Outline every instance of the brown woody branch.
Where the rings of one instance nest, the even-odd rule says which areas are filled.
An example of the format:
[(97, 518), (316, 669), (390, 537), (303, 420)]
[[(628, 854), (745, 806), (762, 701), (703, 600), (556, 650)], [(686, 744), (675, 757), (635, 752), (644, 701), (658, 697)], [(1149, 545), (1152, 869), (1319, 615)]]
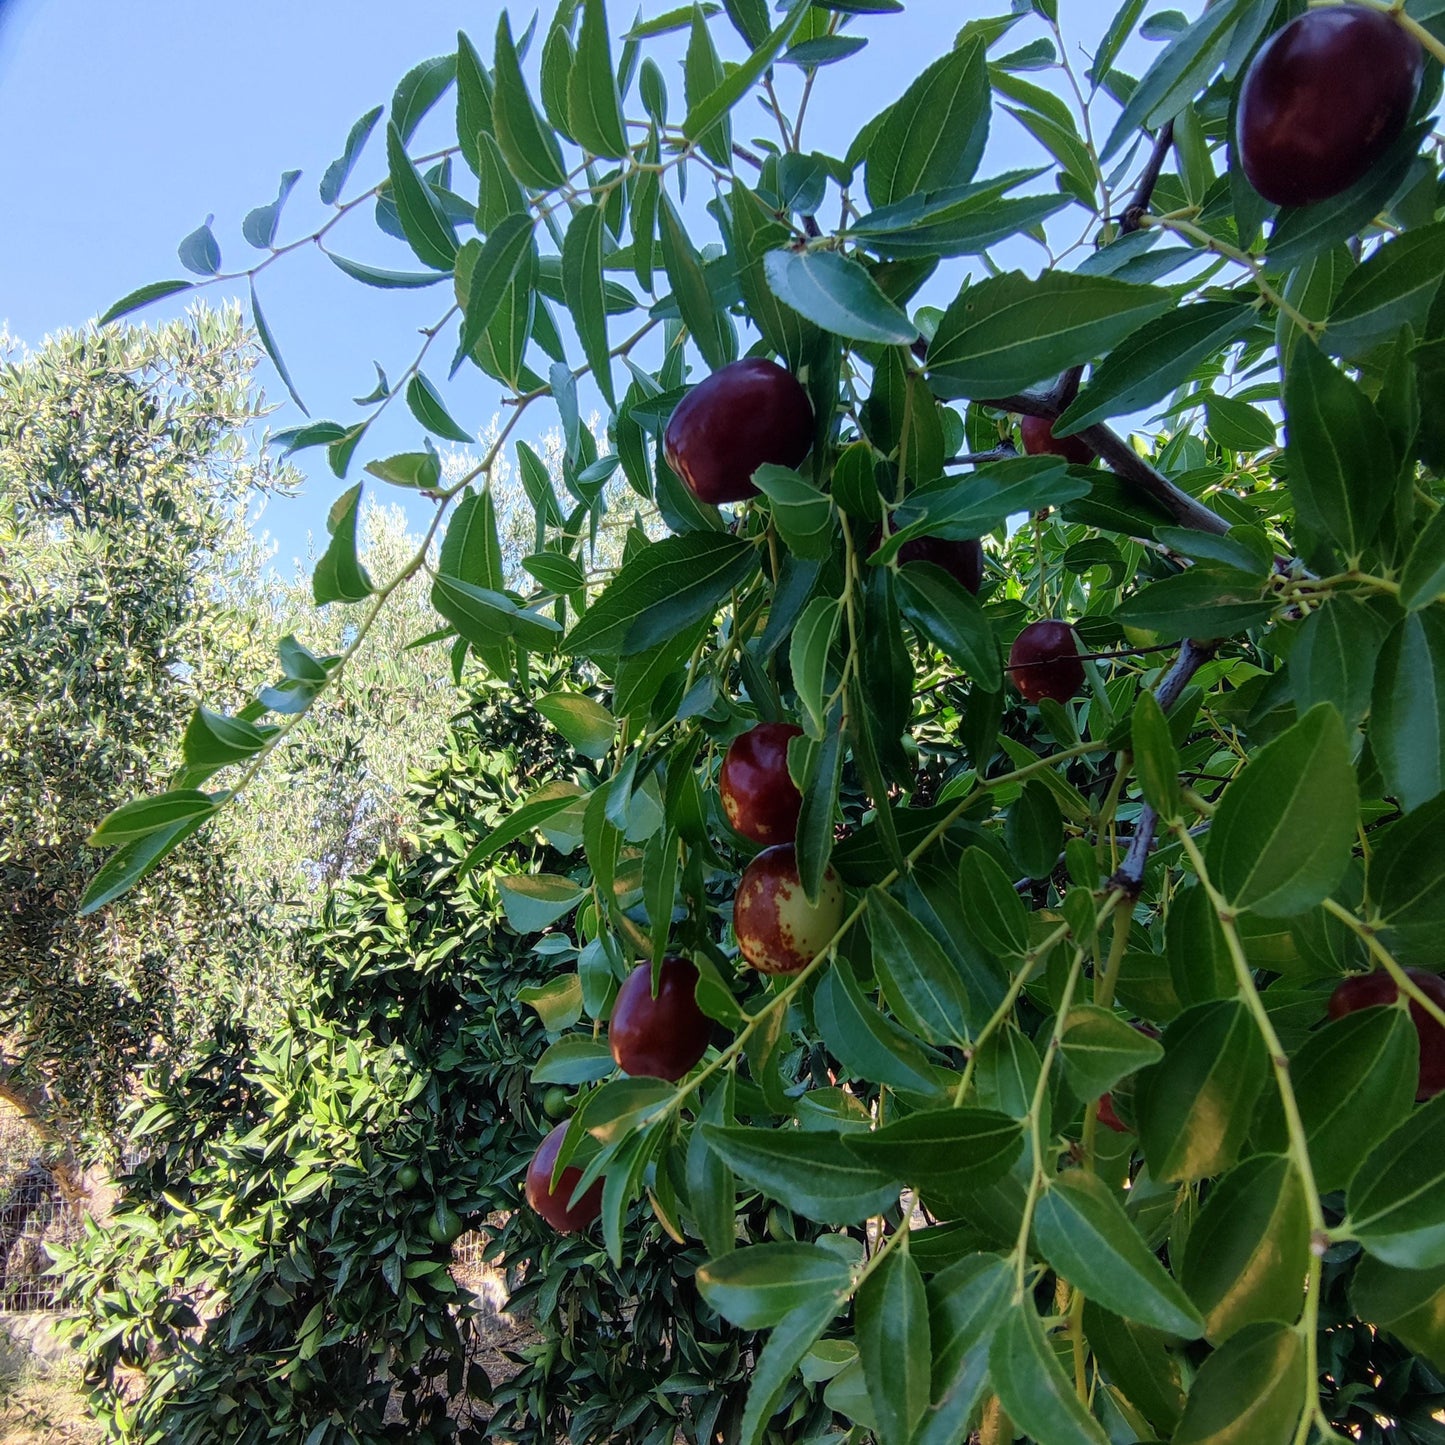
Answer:
[(1128, 234), (1141, 230), (1144, 216), (1147, 212), (1165, 160), (1173, 142), (1173, 120), (1162, 127), (1156, 136), (1151, 155), (1130, 202), (1121, 215), (1119, 221), (1119, 234)]

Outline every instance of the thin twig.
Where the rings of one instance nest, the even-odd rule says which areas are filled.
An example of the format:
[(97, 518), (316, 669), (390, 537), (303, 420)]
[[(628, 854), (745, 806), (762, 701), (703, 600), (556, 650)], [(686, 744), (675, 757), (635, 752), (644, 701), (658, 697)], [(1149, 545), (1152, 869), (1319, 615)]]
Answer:
[(1150, 157), (1134, 193), (1119, 220), (1119, 231), (1121, 235), (1132, 233), (1142, 229), (1143, 219), (1148, 210), (1166, 158), (1173, 141), (1173, 120), (1164, 125), (1157, 134)]

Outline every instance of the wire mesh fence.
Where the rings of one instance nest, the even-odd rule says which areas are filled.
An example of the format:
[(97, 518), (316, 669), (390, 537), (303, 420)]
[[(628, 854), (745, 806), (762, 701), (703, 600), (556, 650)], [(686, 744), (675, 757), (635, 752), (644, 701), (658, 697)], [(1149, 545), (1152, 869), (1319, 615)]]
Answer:
[(52, 1260), (47, 1246), (72, 1243), (81, 1233), (86, 1212), (85, 1200), (66, 1198), (44, 1160), (40, 1139), (20, 1115), (8, 1109), (0, 1113), (0, 1312), (56, 1312), (55, 1283), (48, 1273)]

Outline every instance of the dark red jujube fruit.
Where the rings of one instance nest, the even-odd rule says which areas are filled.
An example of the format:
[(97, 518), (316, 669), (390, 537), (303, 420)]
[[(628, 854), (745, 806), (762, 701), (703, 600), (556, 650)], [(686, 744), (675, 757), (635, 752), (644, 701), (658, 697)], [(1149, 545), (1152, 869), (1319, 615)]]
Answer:
[(794, 840), (802, 798), (789, 773), (787, 757), (789, 741), (803, 732), (799, 726), (783, 723), (762, 723), (743, 733), (729, 745), (719, 775), (719, 794), (729, 822), (741, 835), (766, 846)]
[(977, 594), (981, 585), (983, 572), (983, 548), (977, 538), (955, 541), (926, 536), (914, 538), (903, 544), (898, 553), (898, 561), (903, 565), (913, 562), (927, 562), (941, 567), (971, 593)]
[(551, 1178), (568, 1126), (567, 1120), (554, 1127), (539, 1145), (527, 1170), (525, 1188), (527, 1202), (539, 1215), (561, 1233), (579, 1232), (601, 1216), (603, 1181), (599, 1178), (570, 1209), (569, 1200), (582, 1175), (581, 1169), (570, 1164), (562, 1171), (555, 1190), (550, 1187)]
[(1237, 121), (1237, 151), (1246, 176), (1263, 198), (1283, 206), (1303, 206), (1327, 200), (1360, 181), (1401, 134), (1418, 96), (1424, 70), (1420, 44), (1386, 13), (1358, 5), (1344, 4), (1310, 9), (1274, 34), (1255, 56), (1240, 88)]
[[(1425, 1101), (1445, 1090), (1445, 1029), (1416, 1002), (1411, 999), (1409, 1012), (1419, 1037), (1419, 1069), (1417, 1101)], [(1365, 1008), (1394, 1004), (1399, 994), (1393, 978), (1382, 969), (1370, 974), (1352, 977), (1341, 982), (1332, 993), (1328, 1005), (1329, 1017), (1336, 1019)], [(1405, 973), (1425, 994), (1439, 1005), (1445, 1008), (1445, 977), (1410, 967)]]
[(1059, 456), (1074, 464), (1089, 465), (1094, 460), (1095, 452), (1077, 435), (1055, 437), (1050, 422), (1046, 418), (1024, 415), (1020, 423), (1021, 436), (1025, 452), (1030, 455), (1050, 454)]
[(1021, 631), (1011, 647), (1008, 662), (1010, 680), (1027, 701), (1036, 702), (1046, 697), (1062, 703), (1074, 697), (1082, 686), (1085, 677), (1076, 634), (1068, 624), (1057, 620), (1044, 620), (1029, 624)]
[(608, 1041), (614, 1059), (625, 1075), (653, 1077), (674, 1082), (682, 1078), (704, 1055), (712, 1032), (712, 1024), (696, 1003), (697, 970), (691, 962), (681, 957), (666, 957), (661, 964), (657, 992), (653, 994), (651, 963), (640, 964), (631, 972), (619, 990), (608, 1025)]
[(766, 358), (747, 358), (722, 367), (694, 387), (674, 409), (664, 434), (664, 451), (669, 466), (700, 501), (713, 504), (744, 500), (759, 494), (750, 477), (758, 467), (768, 463), (795, 468), (810, 452), (814, 431), (813, 409), (804, 388), (790, 372)]

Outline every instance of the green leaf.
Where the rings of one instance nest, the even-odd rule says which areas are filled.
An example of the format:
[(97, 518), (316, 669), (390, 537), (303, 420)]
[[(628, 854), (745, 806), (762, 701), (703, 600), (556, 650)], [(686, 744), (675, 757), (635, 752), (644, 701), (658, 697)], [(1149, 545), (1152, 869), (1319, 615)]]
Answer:
[(454, 265), (458, 247), (454, 228), (436, 195), (422, 178), (406, 151), (404, 141), (394, 122), (389, 122), (387, 132), (387, 152), (392, 191), (402, 229), (413, 251), (423, 263), (441, 271), (450, 271)]
[(1058, 802), (1046, 784), (1037, 779), (1031, 779), (1024, 786), (1019, 796), (1009, 808), (1006, 826), (1006, 839), (1009, 852), (1029, 878), (1048, 878), (1055, 869), (1064, 842), (1062, 817)]
[(980, 688), (994, 693), (1002, 687), (1002, 669), (998, 644), (984, 610), (973, 595), (949, 573), (929, 562), (914, 562), (899, 569), (895, 586), (900, 610), (921, 636), (941, 651)]
[(1269, 1069), (1267, 1052), (1247, 1008), (1236, 998), (1200, 1004), (1181, 1013), (1165, 1030), (1165, 1059), (1138, 1076), (1135, 1110), (1145, 1155), (1152, 1176), (1159, 1181), (1189, 1180), (1220, 1173), (1237, 1161)]
[(145, 285), (127, 294), (104, 312), (96, 324), (101, 327), (159, 299), (193, 288), (196, 283), (186, 280), (168, 280)]
[(850, 1077), (869, 1080), (903, 1092), (924, 1097), (941, 1093), (936, 1069), (922, 1043), (874, 1007), (864, 998), (850, 967), (837, 964), (826, 972), (813, 997), (815, 1024), (824, 1043)]
[(694, 96), (692, 84), (688, 85), (688, 112), (683, 123), (683, 133), (688, 139), (699, 142), (747, 93), (763, 75), (794, 34), (811, 5), (811, 0), (796, 0), (776, 28), (757, 44), (749, 58), (730, 72), (710, 93)]
[[(1323, 1193), (1347, 1187), (1369, 1149), (1383, 1135), (1402, 1123), (1412, 1108), (1417, 1087), (1419, 1046), (1415, 1026), (1405, 1011), (1386, 1008), (1362, 1010), (1329, 1022), (1308, 1037), (1291, 1063), (1291, 1076), (1318, 1189)], [(1262, 1148), (1284, 1151), (1290, 1144), (1282, 1108), (1276, 1097), (1268, 1097), (1255, 1126), (1255, 1139)]]
[(664, 192), (660, 199), (660, 233), (664, 264), (684, 324), (711, 370), (716, 371), (736, 358), (737, 337), (726, 311), (715, 303), (702, 268), (701, 260), (690, 241), (670, 197)]
[(1422, 1355), (1438, 1368), (1445, 1357), (1445, 1265), (1430, 1271), (1404, 1271), (1367, 1257), (1359, 1263), (1351, 1283), (1350, 1296), (1356, 1315), (1398, 1337), (1410, 1350)]
[(1135, 88), (1106, 141), (1100, 160), (1108, 161), (1141, 128), (1154, 130), (1173, 118), (1200, 91), (1224, 57), (1236, 22), (1248, 6), (1248, 0), (1224, 0), (1212, 7), (1171, 42)]
[(844, 749), (841, 731), (842, 705), (840, 699), (827, 720), (810, 783), (805, 787), (796, 832), (796, 854), (799, 876), (806, 898), (815, 902), (820, 894), (834, 845), (835, 823)]
[(894, 1250), (867, 1277), (858, 1292), (855, 1307), (855, 1326), (860, 1360), (878, 1426), (879, 1445), (908, 1445), (929, 1403), (931, 1376), (930, 1320), (924, 1282), (918, 1267), (905, 1252)]
[(1365, 1157), (1347, 1192), (1348, 1226), (1369, 1253), (1389, 1264), (1408, 1269), (1425, 1269), (1445, 1265), (1445, 1095), (1437, 1095), (1391, 1132)]
[(865, 187), (871, 204), (878, 208), (914, 195), (963, 185), (972, 180), (988, 139), (991, 97), (983, 43), (974, 41), (951, 51), (928, 66), (879, 120), (868, 143), (865, 165)]
[(539, 932), (569, 913), (586, 894), (571, 879), (551, 874), (540, 873), (498, 877), (496, 881), (508, 922), (519, 934), (526, 934)]
[(928, 351), (927, 370), (936, 391), (942, 396), (983, 399), (1006, 396), (1057, 376), (1062, 370), (1113, 350), (1126, 336), (1173, 306), (1174, 294), (1160, 288), (1130, 284), (1109, 278), (1050, 271), (1033, 280), (1018, 272), (1008, 272), (965, 287), (941, 318)]
[(899, 1191), (898, 1179), (875, 1167), (866, 1164), (845, 1148), (844, 1135), (786, 1127), (781, 1129), (726, 1127), (701, 1124), (707, 1142), (742, 1180), (807, 1218), (823, 1224), (854, 1224), (897, 1203)]
[(871, 560), (888, 561), (895, 557), (904, 543), (918, 536), (932, 536), (951, 541), (982, 537), (1004, 523), (1012, 515), (1058, 506), (1087, 494), (1091, 484), (1088, 479), (1070, 471), (1060, 457), (1019, 458), (978, 468), (964, 478), (947, 478), (914, 491), (895, 512), (896, 530), (883, 542)]
[(420, 423), (435, 434), (467, 445), (476, 439), (452, 418), (439, 394), (423, 373), (417, 371), (408, 385), (406, 397), (409, 408)]
[(885, 258), (930, 258), (981, 254), (1000, 241), (1035, 227), (1070, 203), (1070, 196), (1057, 194), (1008, 198), (1004, 192), (1038, 174), (1033, 171), (1013, 171), (991, 180), (911, 197), (873, 211), (850, 225), (850, 233), (863, 248)]
[[(606, 328), (606, 304), (603, 286), (603, 247), (605, 223), (601, 205), (580, 208), (569, 223), (562, 250), (562, 276), (567, 305), (593, 376), (610, 408), (616, 408)], [(602, 0), (592, 0), (599, 8)]]
[(764, 257), (764, 270), (769, 288), (780, 300), (824, 330), (850, 340), (906, 345), (916, 339), (919, 331), (904, 313), (887, 298), (864, 268), (854, 260), (829, 251), (776, 250)]
[(1156, 1063), (1163, 1057), (1163, 1049), (1159, 1042), (1131, 1027), (1123, 1018), (1109, 1010), (1090, 1004), (1073, 1007), (1065, 1020), (1061, 1043), (1061, 1055), (1067, 1076), (1075, 1092), (1085, 1100), (1097, 1098), (1127, 1076)]
[(337, 202), (344, 187), (367, 140), (384, 110), (383, 106), (376, 106), (363, 115), (351, 128), (344, 145), (342, 155), (328, 165), (319, 186), (319, 196), (324, 205), (331, 206)]
[(1269, 1153), (1247, 1159), (1215, 1185), (1188, 1237), (1179, 1277), (1203, 1316), (1209, 1341), (1219, 1345), (1245, 1327), (1262, 1322), (1294, 1323), (1301, 1311), (1309, 1262), (1310, 1228), (1304, 1186), (1288, 1157)]
[(563, 184), (566, 174), (559, 145), (551, 129), (538, 113), (527, 89), (511, 34), (509, 17), (504, 10), (499, 18), (496, 38), (492, 116), (496, 142), (513, 176), (524, 185), (534, 190), (547, 191)]
[(1287, 449), (1290, 489), (1301, 521), (1333, 539), (1347, 559), (1355, 559), (1374, 538), (1394, 494), (1398, 464), (1389, 432), (1370, 398), (1311, 342), (1304, 338), (1295, 348), (1284, 391), (1288, 424)]
[(373, 584), (357, 557), (356, 530), (362, 487), (359, 483), (343, 493), (330, 510), (327, 523), (331, 538), (326, 551), (316, 564), (313, 574), (313, 598), (319, 606), (332, 601), (354, 602), (361, 601), (373, 592)]
[(782, 1402), (784, 1393), (801, 1361), (846, 1302), (824, 1296), (798, 1308), (775, 1328), (754, 1366), (741, 1428), (740, 1445), (761, 1445), (769, 1421)]
[(1249, 573), (1231, 569), (1195, 567), (1186, 572), (1149, 584), (1113, 611), (1118, 623), (1157, 632), (1161, 641), (1178, 641), (1188, 636), (1205, 637), (1229, 637), (1267, 622), (1275, 606), (1272, 598), (1265, 596), (1261, 579)]
[(1222, 299), (1194, 302), (1169, 311), (1142, 326), (1113, 349), (1094, 370), (1089, 383), (1051, 426), (1055, 437), (1069, 435), (1086, 426), (1144, 410), (1187, 382), (1199, 364), (1217, 355), (1223, 347), (1243, 335), (1258, 316), (1255, 306)]
[(215, 276), (221, 269), (221, 254), (209, 220), (184, 238), (178, 246), (178, 257), (185, 269), (205, 277)]
[(1173, 823), (1181, 817), (1180, 757), (1174, 745), (1168, 720), (1154, 695), (1146, 690), (1140, 696), (1135, 706), (1131, 723), (1131, 737), (1135, 771), (1145, 798), (1165, 823)]
[(248, 282), (252, 315), (258, 338), (296, 406), (305, 415), (310, 416), (309, 412), (301, 400), (279, 351), (273, 335), (261, 309), (253, 278)]
[(1291, 1328), (1275, 1324), (1260, 1324), (1244, 1329), (1206, 1359), (1190, 1389), (1183, 1416), (1173, 1437), (1174, 1445), (1291, 1445), (1308, 1384), (1303, 1336)]
[(422, 273), (397, 271), (378, 267), (344, 257), (323, 248), (324, 253), (343, 273), (365, 284), (381, 289), (418, 289), (435, 285), (447, 279), (446, 272), (432, 271)]
[(391, 484), (426, 491), (434, 491), (440, 484), (441, 469), (439, 455), (428, 445), (428, 449), (421, 452), (405, 453), (368, 463), (364, 469), (369, 474)]
[(876, 885), (868, 894), (867, 926), (872, 944), (872, 961), (887, 1000), (902, 1021), (930, 1042), (964, 1045), (968, 1042), (966, 1023), (969, 1008), (967, 991), (956, 967), (921, 923), (900, 903)]
[(765, 463), (753, 473), (752, 481), (772, 504), (771, 511), (778, 532), (790, 553), (803, 558), (818, 559), (829, 556), (833, 549), (835, 533), (830, 499), (793, 469)]
[(976, 846), (965, 850), (960, 867), (961, 886), (965, 911), (973, 924), (980, 942), (990, 950), (1001, 955), (1022, 956), (1031, 948), (1027, 910), (1016, 892), (1013, 881), (989, 852)]
[(777, 1326), (794, 1310), (826, 1294), (842, 1300), (849, 1294), (854, 1273), (837, 1252), (811, 1244), (779, 1241), (732, 1251), (699, 1267), (694, 1278), (706, 1303), (739, 1329), (754, 1330)]
[(1107, 1445), (1108, 1436), (1081, 1404), (1071, 1382), (1064, 1375), (1056, 1355), (1047, 1340), (1031, 1299), (1027, 1294), (1009, 1310), (989, 1345), (989, 1367), (992, 1386), (1014, 1426), (1028, 1437), (1054, 1445)]
[(828, 656), (839, 629), (842, 609), (836, 599), (824, 596), (812, 598), (794, 628), (790, 643), (790, 668), (798, 701), (806, 713), (813, 734), (822, 737), (825, 726), (824, 709), (826, 689)]
[(128, 891), (152, 871), (177, 847), (199, 829), (205, 818), (197, 817), (169, 825), (120, 846), (93, 875), (79, 903), (78, 914), (82, 917), (89, 916)]
[(607, 1044), (585, 1035), (571, 1035), (559, 1039), (547, 1047), (532, 1069), (531, 1078), (534, 1084), (580, 1085), (604, 1079), (614, 1071), (616, 1066)]
[(1400, 580), (1399, 603), (1409, 611), (1416, 611), (1428, 606), (1445, 594), (1445, 508), (1436, 512), (1416, 538), (1405, 564)]
[(259, 249), (270, 249), (274, 246), (275, 236), (282, 208), (300, 176), (301, 172), (296, 169), (282, 173), (276, 200), (247, 212), (242, 225), (243, 235), (248, 242)]
[(1237, 398), (1224, 395), (1208, 394), (1206, 401), (1206, 433), (1225, 450), (1252, 453), (1275, 447), (1277, 431), (1276, 423), (1267, 413)]
[(574, 655), (601, 658), (637, 653), (679, 634), (691, 624), (712, 615), (733, 589), (742, 585), (758, 566), (756, 549), (747, 542), (726, 534), (697, 532), (662, 539), (641, 550), (626, 562), (566, 638), (566, 649)]
[(169, 791), (150, 797), (131, 801), (111, 811), (96, 827), (87, 840), (87, 845), (94, 848), (106, 847), (146, 836), (162, 828), (170, 828), (194, 819), (202, 821), (218, 809), (221, 801), (200, 790), (183, 789)]
[(1178, 1283), (1166, 1273), (1107, 1185), (1095, 1175), (1073, 1170), (1054, 1178), (1038, 1200), (1032, 1226), (1039, 1252), (1062, 1277), (1112, 1312), (1189, 1340), (1203, 1334), (1203, 1320)]
[(421, 62), (406, 73), (396, 87), (391, 105), (391, 117), (406, 142), (410, 140), (420, 122), (450, 86), (456, 75), (457, 62), (455, 54), (447, 54)]
[(457, 256), (455, 284), (457, 300), (464, 311), (457, 352), (451, 370), (453, 376), (463, 359), (472, 354), (497, 319), (506, 315), (504, 307), (517, 287), (521, 285), (535, 255), (532, 219), (527, 215), (518, 213), (504, 218), (492, 231), (484, 244), (472, 238), (463, 245)]
[[(784, 361), (788, 369), (796, 373), (806, 364), (816, 343), (817, 329), (797, 312), (777, 299), (767, 283), (764, 267), (765, 256), (788, 242), (791, 234), (788, 228), (774, 218), (764, 202), (740, 183), (734, 183), (730, 198), (731, 232), (729, 238), (730, 253), (735, 256), (739, 284), (746, 312), (769, 345)], [(837, 495), (836, 473), (834, 491)]]
[(930, 1336), (933, 1354), (932, 1401), (915, 1438), (915, 1445), (959, 1445), (961, 1427), (971, 1416), (987, 1382), (988, 1344), (1013, 1299), (1013, 1275), (1008, 1263), (994, 1255), (974, 1255), (950, 1265), (927, 1282)]
[(1388, 626), (1376, 609), (1348, 596), (1336, 596), (1328, 606), (1313, 610), (1300, 627), (1289, 656), (1289, 676), (1293, 683), (1295, 703), (1301, 715), (1322, 703), (1334, 704), (1349, 730), (1356, 728), (1369, 709), (1376, 667)]
[(574, 973), (557, 978), (546, 984), (518, 989), (516, 996), (518, 1001), (534, 1009), (548, 1032), (559, 1032), (571, 1027), (581, 1019), (583, 1012), (583, 995), (580, 977)]
[(1411, 811), (1438, 795), (1445, 785), (1445, 633), (1445, 611), (1431, 608), (1410, 613), (1396, 624), (1381, 649), (1376, 668), (1369, 732), (1371, 745), (1386, 782), (1386, 791), (1396, 796), (1403, 807)]
[(843, 1135), (844, 1145), (861, 1160), (918, 1189), (950, 1191), (989, 1184), (1006, 1173), (1023, 1150), (1023, 1122), (995, 1110), (963, 1107), (928, 1110), (910, 1115), (871, 1132)]
[(1178, 1359), (1167, 1347), (1168, 1336), (1103, 1310), (1094, 1300), (1085, 1303), (1082, 1325), (1090, 1348), (1112, 1384), (1121, 1389), (1131, 1405), (1142, 1413), (1162, 1438), (1167, 1438), (1176, 1426), (1185, 1402)]
[(1370, 860), (1368, 880), (1371, 895), (1390, 930), (1389, 943), (1393, 951), (1408, 961), (1419, 961), (1431, 967), (1438, 967), (1438, 940), (1445, 925), (1445, 797), (1438, 797), (1409, 813), (1387, 831)]
[[(726, 76), (712, 39), (702, 6), (694, 4), (690, 36), (684, 62), (684, 88), (689, 117), (700, 112), (702, 106), (724, 83)], [(703, 133), (688, 132), (688, 136), (710, 160), (720, 167), (731, 168), (732, 135), (730, 122), (724, 109), (714, 123)]]
[(456, 131), (461, 152), (466, 162), (475, 174), (482, 174), (480, 137), (484, 133), (490, 138), (493, 132), (493, 88), (491, 78), (473, 43), (465, 33), (458, 31), (456, 82), (457, 86)]
[(1330, 311), (1322, 345), (1330, 354), (1352, 360), (1361, 359), (1375, 347), (1391, 339), (1406, 325), (1423, 335), (1433, 299), (1439, 291), (1445, 267), (1445, 224), (1439, 223), (1412, 229), (1385, 241), (1348, 275)]
[(576, 58), (567, 79), (568, 112), (573, 136), (583, 149), (597, 156), (620, 159), (629, 154), (620, 98), (612, 63), (604, 0), (583, 0), (581, 29), (578, 38)]
[(617, 721), (610, 712), (595, 700), (574, 692), (554, 692), (538, 698), (533, 706), (560, 731), (572, 747), (584, 756), (595, 759), (605, 758), (610, 751), (616, 735)]
[(1250, 910), (1267, 917), (1290, 917), (1316, 905), (1333, 890), (1349, 863), (1358, 824), (1358, 790), (1341, 716), (1333, 707), (1322, 703), (1304, 716), (1294, 726), (1254, 754), (1246, 768), (1227, 786), (1208, 835), (1207, 860), (1214, 884), (1235, 909)]

